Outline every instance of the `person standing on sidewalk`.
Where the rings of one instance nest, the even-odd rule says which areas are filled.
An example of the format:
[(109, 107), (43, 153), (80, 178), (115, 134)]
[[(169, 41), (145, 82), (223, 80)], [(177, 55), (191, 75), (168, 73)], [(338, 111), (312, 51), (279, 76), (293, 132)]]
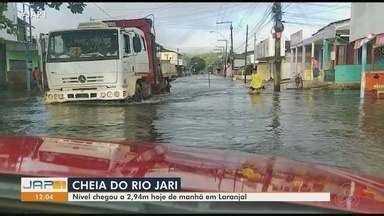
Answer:
[(315, 80), (317, 80), (320, 73), (319, 66), (319, 62), (314, 58), (312, 59), (313, 69), (313, 76)]

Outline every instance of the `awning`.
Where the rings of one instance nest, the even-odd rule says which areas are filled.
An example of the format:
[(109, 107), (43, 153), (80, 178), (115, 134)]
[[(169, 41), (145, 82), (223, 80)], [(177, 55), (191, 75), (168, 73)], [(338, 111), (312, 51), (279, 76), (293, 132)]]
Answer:
[(376, 36), (375, 47), (379, 47), (384, 46), (384, 33), (377, 35)]
[(368, 43), (370, 41), (374, 39), (376, 39), (374, 44), (372, 45), (375, 47), (384, 46), (384, 33), (376, 35), (375, 35), (369, 39), (367, 38), (363, 38), (356, 40), (354, 45), (354, 49), (358, 49), (364, 45), (364, 43)]
[(354, 42), (354, 49), (358, 49), (362, 46), (363, 46), (365, 38), (361, 38), (363, 39), (359, 39)]

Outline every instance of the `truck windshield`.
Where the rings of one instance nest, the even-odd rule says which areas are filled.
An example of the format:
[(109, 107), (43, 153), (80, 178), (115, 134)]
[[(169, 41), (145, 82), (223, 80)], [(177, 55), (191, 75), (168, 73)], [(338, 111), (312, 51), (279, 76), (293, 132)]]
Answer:
[(119, 57), (118, 50), (118, 30), (77, 30), (75, 31), (69, 31), (57, 32), (51, 33), (49, 39), (48, 52), (48, 56), (47, 61), (50, 62), (77, 61), (89, 61), (93, 60), (116, 59)]

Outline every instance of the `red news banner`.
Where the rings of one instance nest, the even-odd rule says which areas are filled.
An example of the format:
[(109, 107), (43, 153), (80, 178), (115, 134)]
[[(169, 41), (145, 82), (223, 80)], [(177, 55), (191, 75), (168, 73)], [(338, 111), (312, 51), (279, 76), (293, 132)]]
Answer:
[(304, 202), (322, 201), (325, 202), (330, 202), (330, 193), (297, 193), (293, 192), (281, 193), (273, 193), (269, 192), (263, 193), (239, 193), (217, 192), (181, 192), (181, 178), (22, 178), (21, 185), (21, 201), (26, 202), (63, 202), (100, 201), (104, 202), (117, 201), (137, 201), (141, 202), (145, 201), (154, 202), (189, 202), (203, 201), (226, 202), (274, 201), (283, 202), (285, 201)]

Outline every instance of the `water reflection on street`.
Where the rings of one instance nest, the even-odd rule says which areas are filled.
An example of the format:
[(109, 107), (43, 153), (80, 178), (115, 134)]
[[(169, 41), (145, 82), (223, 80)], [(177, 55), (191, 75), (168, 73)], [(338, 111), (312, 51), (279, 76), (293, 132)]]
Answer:
[(384, 100), (367, 100), (361, 104), (358, 91), (346, 90), (285, 90), (280, 93), (275, 93), (267, 88), (261, 95), (249, 95), (243, 83), (213, 76), (209, 89), (206, 75), (179, 78), (173, 82), (171, 95), (155, 97), (143, 104), (97, 103), (90, 102), (77, 104), (44, 105), (41, 98), (35, 95), (29, 96), (22, 93), (4, 91), (0, 92), (0, 129), (2, 135), (42, 135), (97, 139), (110, 141), (131, 140), (146, 141), (203, 148), (223, 149), (282, 156), (292, 159), (354, 169), (372, 175), (384, 177), (382, 170), (384, 166)]

